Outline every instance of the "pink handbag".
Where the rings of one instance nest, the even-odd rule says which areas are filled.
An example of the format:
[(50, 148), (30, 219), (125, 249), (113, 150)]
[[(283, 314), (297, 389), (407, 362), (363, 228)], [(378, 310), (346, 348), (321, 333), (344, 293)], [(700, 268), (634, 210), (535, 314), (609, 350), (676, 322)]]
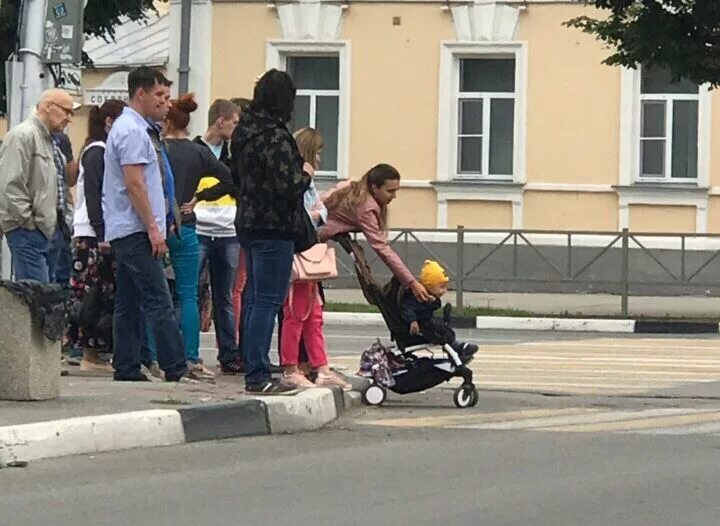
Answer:
[(335, 249), (323, 243), (319, 243), (307, 250), (294, 256), (292, 272), (292, 281), (315, 282), (337, 278), (338, 274), (335, 251)]

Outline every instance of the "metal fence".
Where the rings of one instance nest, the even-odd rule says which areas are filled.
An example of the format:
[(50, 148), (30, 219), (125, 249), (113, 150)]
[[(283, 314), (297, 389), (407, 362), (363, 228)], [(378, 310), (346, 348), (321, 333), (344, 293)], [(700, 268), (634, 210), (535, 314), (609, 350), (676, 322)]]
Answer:
[[(559, 292), (610, 293), (621, 296), (621, 313), (628, 317), (628, 301), (632, 294), (675, 296), (693, 294), (720, 295), (720, 235), (630, 232), (626, 229), (620, 232), (548, 231), (540, 230), (489, 230), (467, 229), (461, 226), (455, 229), (402, 229), (389, 233), (389, 244), (416, 271), (425, 259), (437, 259), (448, 271), (455, 292), (457, 308), (464, 308), (464, 295), (471, 291)], [(390, 278), (388, 270), (371, 250), (365, 250), (378, 281)], [(353, 277), (353, 263), (343, 255), (339, 259), (341, 278)]]

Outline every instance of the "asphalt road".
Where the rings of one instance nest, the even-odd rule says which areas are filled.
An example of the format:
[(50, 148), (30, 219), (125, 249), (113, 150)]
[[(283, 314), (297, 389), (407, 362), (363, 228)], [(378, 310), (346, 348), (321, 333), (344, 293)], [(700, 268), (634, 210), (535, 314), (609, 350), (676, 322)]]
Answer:
[[(495, 368), (488, 377), (516, 374), (517, 386), (532, 385), (539, 370), (560, 386), (595, 371), (583, 386), (618, 383), (618, 390), (571, 388), (552, 395), (520, 389), (496, 390), (481, 383), (480, 402), (474, 410), (454, 410), (447, 387), (405, 397), (393, 396), (383, 408), (364, 408), (346, 416), (321, 432), (289, 436), (276, 436), (42, 461), (20, 469), (0, 469), (0, 526), (136, 526), (291, 525), (302, 523), (324, 526), (380, 525), (525, 526), (717, 526), (720, 522), (720, 396), (694, 393), (720, 375), (720, 340), (716, 337), (696, 338), (514, 333), (483, 333), (465, 330), (462, 335), (484, 345), (479, 370)], [(328, 342), (334, 362), (354, 358), (378, 330), (328, 328)], [(624, 380), (636, 378), (638, 392), (624, 394)], [(683, 392), (670, 395), (669, 386)]]
[(308, 524), (321, 526), (358, 525), (399, 526), (443, 525), (542, 526), (681, 526), (717, 526), (720, 522), (718, 499), (720, 439), (706, 436), (684, 437), (463, 430), (365, 427), (344, 430), (342, 422), (332, 429), (312, 434), (251, 439), (47, 461), (21, 469), (0, 471), (0, 526), (106, 526), (149, 525), (158, 526)]

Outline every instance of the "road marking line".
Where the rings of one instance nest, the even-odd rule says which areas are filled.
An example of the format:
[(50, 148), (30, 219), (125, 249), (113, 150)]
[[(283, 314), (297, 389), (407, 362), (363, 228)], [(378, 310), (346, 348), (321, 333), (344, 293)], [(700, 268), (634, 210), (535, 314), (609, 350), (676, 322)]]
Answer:
[[(601, 430), (608, 431), (624, 429), (631, 429), (633, 425), (639, 425), (651, 419), (665, 423), (673, 419), (681, 419), (702, 418), (702, 413), (711, 413), (710, 419), (717, 419), (720, 415), (716, 410), (692, 410), (676, 408), (664, 408), (635, 412), (607, 411), (576, 415), (558, 416), (547, 418), (534, 418), (518, 421), (462, 426), (469, 429), (524, 430), (580, 431), (587, 432), (594, 430)], [(652, 427), (652, 423), (646, 427)], [(456, 428), (461, 426), (452, 426)]]
[(484, 414), (472, 413), (439, 416), (378, 419), (370, 421), (360, 421), (359, 423), (363, 425), (383, 426), (392, 427), (444, 427), (468, 420), (479, 422), (486, 422), (490, 423), (496, 421), (519, 420), (530, 417), (539, 417), (555, 415), (565, 415), (582, 414), (593, 411), (592, 409), (572, 408), (567, 409), (536, 409)]
[(641, 418), (635, 420), (588, 424), (586, 425), (553, 426), (550, 430), (558, 432), (620, 432), (618, 431), (630, 432), (640, 430), (663, 428), (678, 428), (685, 425), (691, 424), (710, 423), (708, 422), (720, 423), (720, 412), (717, 411), (710, 413), (699, 411), (694, 414), (682, 414), (674, 416)]
[(634, 431), (634, 433), (660, 435), (682, 435), (705, 434), (720, 434), (720, 421), (679, 427), (669, 427)]

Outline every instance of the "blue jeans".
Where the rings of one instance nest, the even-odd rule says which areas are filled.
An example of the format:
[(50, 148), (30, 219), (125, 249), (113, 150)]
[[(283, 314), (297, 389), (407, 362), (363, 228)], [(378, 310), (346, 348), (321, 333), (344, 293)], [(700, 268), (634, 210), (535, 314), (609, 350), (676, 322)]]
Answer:
[(181, 234), (179, 238), (173, 234), (169, 236), (167, 242), (170, 252), (170, 256), (176, 279), (176, 292), (180, 303), (181, 327), (187, 361), (194, 363), (199, 363), (199, 344), (200, 322), (198, 299), (198, 291), (200, 260), (200, 248), (195, 228), (183, 225), (181, 229)]
[(160, 368), (165, 371), (167, 380), (173, 381), (178, 379), (187, 372), (187, 368), (182, 337), (174, 313), (171, 295), (164, 274), (162, 262), (153, 257), (148, 235), (144, 233), (137, 233), (111, 242), (116, 259), (116, 292), (113, 325), (114, 357), (115, 379), (121, 380), (138, 376), (140, 372), (143, 335), (143, 315), (151, 328), (158, 345), (158, 359)]
[(247, 275), (246, 294), (244, 294), (243, 314), (244, 326), (242, 343), (246, 369), (245, 386), (259, 386), (271, 378), (269, 353), (277, 314), (286, 296), (288, 290), (293, 260), (294, 242), (283, 240), (254, 240), (242, 244), (246, 259)]
[(235, 340), (235, 327), (232, 295), (240, 254), (240, 244), (236, 237), (218, 238), (203, 236), (198, 236), (200, 247), (200, 261), (199, 272), (203, 269), (206, 263), (209, 265), (209, 271), (213, 310), (213, 321), (218, 342), (218, 361), (224, 365), (238, 359), (238, 349)]
[(50, 242), (49, 247), (48, 267), (49, 273), (49, 281), (53, 283), (57, 283), (65, 288), (69, 288), (69, 284), (72, 261), (72, 254), (70, 246), (70, 241), (66, 239), (61, 228), (58, 226)]
[(38, 229), (17, 228), (6, 233), (7, 240), (12, 256), (12, 265), (15, 281), (28, 280), (33, 280), (45, 283), (50, 282), (49, 271), (49, 261), (50, 243), (47, 237)]

